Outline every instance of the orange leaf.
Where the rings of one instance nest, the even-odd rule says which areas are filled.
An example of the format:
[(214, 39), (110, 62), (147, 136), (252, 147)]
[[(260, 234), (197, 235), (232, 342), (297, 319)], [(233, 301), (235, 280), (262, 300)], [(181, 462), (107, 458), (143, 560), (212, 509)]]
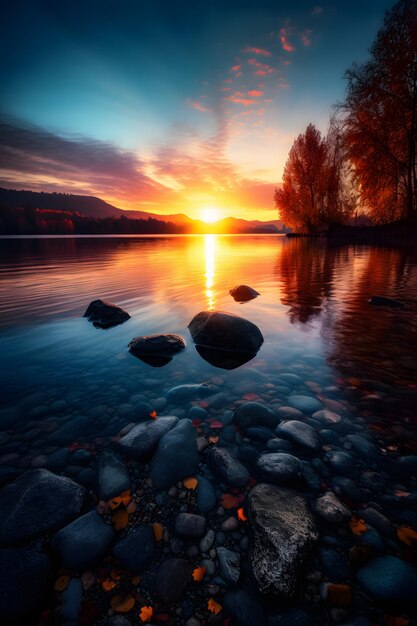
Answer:
[(102, 587), (104, 591), (110, 591), (116, 587), (117, 585), (117, 584), (114, 580), (108, 579), (107, 579), (102, 582)]
[(198, 567), (194, 569), (192, 574), (194, 581), (199, 582), (201, 582), (203, 579), (205, 575), (206, 571), (206, 567), (202, 566), (203, 567)]
[(152, 419), (156, 419), (157, 417), (157, 413), (154, 409), (153, 411), (149, 413), (150, 418)]
[(223, 607), (212, 598), (211, 597), (208, 601), (208, 610), (216, 615), (221, 612)]
[(410, 527), (406, 526), (397, 529), (397, 536), (399, 540), (409, 546), (412, 546), (417, 540), (417, 532)]
[(123, 491), (120, 495), (121, 501), (125, 506), (130, 503), (130, 501), (132, 500), (131, 491), (129, 490), (131, 489)]
[(55, 591), (61, 591), (65, 590), (68, 585), (70, 578), (70, 577), (66, 575), (61, 575), (56, 581), (54, 587)]
[(349, 525), (352, 532), (356, 535), (360, 535), (366, 532), (367, 528), (365, 521), (355, 516), (353, 516), (349, 522)]
[(198, 484), (198, 480), (194, 477), (190, 477), (183, 480), (183, 486), (188, 489), (193, 490), (195, 490)]
[(237, 511), (238, 519), (242, 521), (247, 521), (248, 519), (244, 512), (244, 508), (243, 507), (239, 507)]
[(111, 578), (116, 581), (120, 580), (121, 576), (121, 570), (117, 568), (113, 568), (111, 571)]
[(153, 614), (153, 608), (150, 606), (145, 606), (141, 608), (139, 615), (139, 617), (142, 622), (146, 622), (150, 620), (152, 618)]
[(112, 516), (111, 521), (116, 531), (124, 529), (128, 525), (129, 517), (128, 512), (124, 509), (118, 509)]
[(133, 607), (135, 603), (135, 597), (128, 595), (116, 594), (111, 600), (111, 607), (114, 611), (118, 612), (125, 613), (129, 612)]
[(219, 437), (215, 435), (213, 435), (209, 437), (208, 440), (210, 444), (217, 444), (219, 440)]
[(221, 505), (226, 509), (229, 509), (237, 507), (239, 503), (239, 499), (235, 496), (229, 493), (228, 493), (221, 495), (220, 501)]
[(152, 526), (155, 539), (158, 542), (162, 540), (164, 533), (164, 528), (162, 524), (158, 523), (153, 523)]
[(108, 501), (108, 504), (112, 510), (114, 510), (119, 507), (122, 501), (122, 500), (120, 496), (117, 496)]

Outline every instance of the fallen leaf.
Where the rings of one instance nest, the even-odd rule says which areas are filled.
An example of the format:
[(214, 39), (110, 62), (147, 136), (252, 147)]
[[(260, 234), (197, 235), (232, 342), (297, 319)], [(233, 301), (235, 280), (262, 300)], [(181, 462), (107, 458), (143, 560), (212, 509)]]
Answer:
[(215, 435), (213, 435), (209, 437), (208, 440), (210, 444), (217, 444), (219, 440), (219, 437)]
[(229, 509), (237, 507), (239, 503), (239, 498), (229, 493), (227, 493), (222, 495), (220, 498), (220, 503), (225, 509)]
[(113, 568), (111, 571), (111, 578), (116, 581), (120, 580), (121, 576), (121, 570), (117, 568)]
[(125, 613), (129, 612), (134, 606), (135, 602), (135, 597), (128, 595), (116, 594), (111, 600), (111, 607), (114, 611), (118, 612)]
[(58, 592), (65, 590), (68, 585), (70, 578), (70, 577), (66, 575), (61, 575), (56, 581), (54, 587), (55, 591), (60, 591)]
[(247, 521), (248, 519), (244, 512), (244, 508), (243, 507), (239, 507), (237, 511), (238, 519), (242, 521)]
[(152, 618), (153, 614), (153, 608), (150, 606), (145, 606), (141, 608), (139, 615), (139, 617), (142, 622), (146, 622), (150, 620)]
[(360, 535), (367, 531), (367, 527), (365, 521), (355, 516), (353, 516), (349, 522), (349, 526), (350, 526), (352, 532), (356, 535)]
[(132, 499), (131, 492), (130, 490), (131, 489), (123, 491), (120, 495), (121, 501), (125, 506), (129, 504)]
[(116, 531), (124, 529), (128, 525), (129, 517), (128, 512), (124, 509), (119, 509), (112, 515), (111, 520), (111, 524), (112, 522), (113, 526)]
[(126, 511), (130, 514), (134, 513), (137, 509), (137, 505), (136, 502), (132, 499), (126, 507)]
[(198, 484), (198, 480), (194, 477), (190, 477), (183, 480), (183, 486), (188, 489), (193, 490), (195, 490)]
[(117, 583), (115, 581), (108, 578), (109, 579), (105, 579), (102, 583), (102, 587), (104, 591), (110, 591), (116, 587), (117, 585)]
[(206, 573), (206, 567), (204, 566), (200, 567), (198, 567), (194, 569), (192, 574), (194, 581), (199, 582), (201, 582), (203, 579)]
[(153, 531), (155, 539), (158, 542), (162, 540), (164, 533), (164, 528), (162, 524), (156, 522), (152, 524)]
[(157, 413), (154, 409), (153, 411), (149, 413), (150, 418), (152, 419), (156, 419), (157, 417)]
[(112, 510), (114, 510), (119, 507), (122, 502), (122, 500), (120, 496), (117, 496), (108, 501), (108, 504)]
[(410, 527), (406, 526), (397, 529), (397, 536), (399, 540), (409, 546), (412, 546), (417, 540), (417, 532)]
[(221, 612), (223, 607), (212, 598), (211, 597), (208, 601), (208, 610), (216, 615)]

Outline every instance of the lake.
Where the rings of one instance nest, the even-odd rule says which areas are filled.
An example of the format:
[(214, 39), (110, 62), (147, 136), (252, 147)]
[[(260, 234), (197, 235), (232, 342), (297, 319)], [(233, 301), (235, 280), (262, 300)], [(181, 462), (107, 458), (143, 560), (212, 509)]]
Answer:
[[(372, 584), (392, 568), (398, 585), (387, 591), (397, 608), (389, 607), (389, 614), (400, 614), (407, 603), (399, 588), (410, 573), (397, 564), (415, 561), (417, 444), (417, 247), (381, 247), (272, 236), (205, 235), (199, 236), (73, 237), (0, 239), (1, 431), (0, 478), (4, 485), (27, 469), (46, 467), (94, 489), (96, 453), (116, 445), (122, 429), (144, 417), (140, 411), (191, 418), (199, 434), (232, 451), (242, 461), (255, 481), (267, 475), (256, 469), (256, 458), (265, 451), (291, 453), (308, 465), (284, 485), (298, 488), (314, 511), (316, 499), (330, 490), (350, 513), (344, 524), (333, 524), (323, 511), (317, 515), (321, 539), (310, 568), (310, 581), (298, 597), (312, 604), (323, 623), (333, 623), (352, 615), (363, 615), (376, 624), (385, 611)], [(187, 328), (194, 315), (203, 310), (230, 312), (256, 323), (265, 341), (253, 360), (231, 370), (209, 364), (197, 351)], [(320, 453), (309, 450), (283, 431), (278, 437), (262, 423), (246, 433), (232, 424), (232, 412), (249, 401), (264, 404), (283, 420), (293, 419), (311, 427), (320, 439)], [(132, 338), (157, 333), (177, 333), (185, 339), (186, 348), (163, 367), (154, 367), (131, 355), (126, 347)], [(89, 303), (99, 297), (127, 309), (132, 319), (108, 330), (95, 328), (83, 315)], [(221, 526), (226, 519), (213, 513), (220, 544), (243, 554), (248, 548), (244, 541), (247, 531), (233, 528), (230, 536)], [(213, 394), (174, 402), (166, 395), (173, 386), (201, 383), (215, 385)], [(241, 282), (255, 288), (261, 296), (242, 304), (234, 301), (228, 291)], [(348, 585), (353, 595), (347, 602), (331, 599), (325, 581)], [(367, 300), (377, 294), (401, 301), (405, 306), (400, 309), (371, 305)], [(200, 471), (213, 482), (217, 499), (228, 488), (205, 467)], [(292, 401), (293, 397), (315, 398), (316, 409), (303, 408), (303, 400)], [(154, 498), (163, 509), (165, 496), (152, 496), (149, 485), (143, 497)], [(176, 554), (195, 555), (186, 541)], [(144, 596), (152, 600), (152, 583), (145, 582)], [(101, 623), (100, 610), (83, 623)], [(185, 622), (194, 612), (181, 604)], [(374, 560), (394, 558), (398, 561), (374, 565)], [(135, 473), (134, 485), (147, 476)], [(193, 501), (186, 499), (188, 510), (193, 511)], [(192, 590), (194, 606), (200, 596)], [(221, 582), (218, 599), (224, 601)], [(372, 602), (363, 601), (364, 590)], [(149, 515), (140, 521), (155, 522)], [(243, 565), (241, 580), (248, 576)]]

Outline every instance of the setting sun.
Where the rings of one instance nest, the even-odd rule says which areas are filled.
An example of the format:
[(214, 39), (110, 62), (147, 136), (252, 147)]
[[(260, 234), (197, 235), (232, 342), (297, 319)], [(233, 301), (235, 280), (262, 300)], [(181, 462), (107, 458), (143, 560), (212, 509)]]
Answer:
[(220, 218), (220, 212), (218, 209), (212, 208), (204, 208), (201, 214), (201, 218), (204, 222), (208, 223), (212, 223), (218, 221)]

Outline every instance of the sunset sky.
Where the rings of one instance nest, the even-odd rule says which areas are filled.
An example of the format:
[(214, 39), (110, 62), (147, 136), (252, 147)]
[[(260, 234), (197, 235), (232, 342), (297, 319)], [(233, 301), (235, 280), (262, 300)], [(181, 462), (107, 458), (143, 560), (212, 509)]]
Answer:
[(272, 0), (148, 0), (96, 0), (63, 2), (55, 0), (28, 0), (8, 4), (2, 9), (1, 68), (1, 111), (0, 186), (6, 187), (96, 195), (121, 208), (146, 210), (164, 214), (183, 212), (194, 218), (231, 215), (248, 219), (277, 219), (272, 199), (273, 187), (280, 181), (287, 154), (295, 137), (311, 122), (326, 132), (331, 106), (344, 96), (343, 72), (355, 61), (363, 61), (391, 1), (381, 0), (286, 1)]

